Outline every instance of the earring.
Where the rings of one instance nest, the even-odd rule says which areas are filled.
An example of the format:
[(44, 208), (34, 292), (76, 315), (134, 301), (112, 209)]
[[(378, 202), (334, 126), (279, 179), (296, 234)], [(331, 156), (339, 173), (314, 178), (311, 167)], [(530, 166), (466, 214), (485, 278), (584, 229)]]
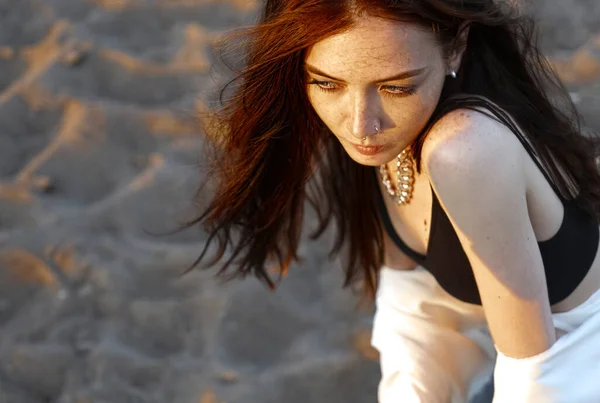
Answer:
[(456, 78), (457, 77), (457, 73), (455, 71), (451, 71), (450, 75), (451, 75), (452, 78)]

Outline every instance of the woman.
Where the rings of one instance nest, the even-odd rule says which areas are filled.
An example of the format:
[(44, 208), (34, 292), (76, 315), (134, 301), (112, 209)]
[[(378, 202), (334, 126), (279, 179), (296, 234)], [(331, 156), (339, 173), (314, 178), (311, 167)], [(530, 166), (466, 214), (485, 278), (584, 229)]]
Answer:
[(457, 402), (469, 400), (494, 369), (494, 402), (600, 402), (600, 349), (600, 261), (596, 257), (599, 240), (600, 176), (595, 162), (597, 140), (582, 135), (572, 103), (538, 51), (531, 23), (506, 4), (488, 0), (267, 0), (261, 22), (245, 32), (245, 66), (235, 81), (239, 84), (216, 117), (215, 150), (216, 196), (197, 222), (203, 223), (220, 248), (215, 260), (223, 263), (220, 273), (253, 274), (274, 287), (268, 266), (275, 262), (281, 275), (297, 257), (305, 199), (318, 209), (320, 221), (315, 237), (334, 219), (338, 236), (333, 253), (345, 252), (347, 285), (360, 280), (366, 295), (378, 296), (372, 343), (381, 353), (382, 378), (379, 389), (379, 402)]

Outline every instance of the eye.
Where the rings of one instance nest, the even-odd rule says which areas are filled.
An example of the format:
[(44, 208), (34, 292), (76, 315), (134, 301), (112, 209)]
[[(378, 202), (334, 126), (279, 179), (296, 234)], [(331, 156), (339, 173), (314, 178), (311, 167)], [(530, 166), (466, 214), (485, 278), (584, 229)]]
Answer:
[(416, 87), (412, 86), (383, 86), (382, 89), (384, 89), (383, 94), (383, 95), (392, 97), (405, 96), (412, 95), (416, 93)]
[(339, 88), (336, 83), (330, 81), (326, 81), (314, 80), (314, 79), (307, 84), (312, 85), (314, 85), (319, 89), (326, 92), (332, 92), (338, 90)]
[[(380, 87), (381, 95), (388, 97), (402, 97), (412, 95), (416, 93), (416, 87), (411, 85), (412, 86), (395, 86), (388, 85)], [(319, 90), (330, 93), (333, 92), (338, 91), (340, 88), (338, 84), (334, 82), (330, 81), (324, 81), (314, 79), (307, 84), (311, 85), (315, 85)]]

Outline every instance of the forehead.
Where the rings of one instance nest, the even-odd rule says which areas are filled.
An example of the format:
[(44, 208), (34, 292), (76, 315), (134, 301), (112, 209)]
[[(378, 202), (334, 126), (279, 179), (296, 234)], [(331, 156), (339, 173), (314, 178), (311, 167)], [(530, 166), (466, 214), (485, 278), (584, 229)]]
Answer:
[(306, 58), (306, 62), (330, 74), (348, 81), (355, 80), (367, 80), (372, 76), (381, 76), (382, 71), (394, 74), (406, 70), (422, 68), (440, 55), (440, 48), (432, 32), (417, 24), (413, 23), (391, 21), (375, 17), (364, 16), (360, 18), (353, 27), (342, 33), (331, 36), (313, 45), (308, 51)]

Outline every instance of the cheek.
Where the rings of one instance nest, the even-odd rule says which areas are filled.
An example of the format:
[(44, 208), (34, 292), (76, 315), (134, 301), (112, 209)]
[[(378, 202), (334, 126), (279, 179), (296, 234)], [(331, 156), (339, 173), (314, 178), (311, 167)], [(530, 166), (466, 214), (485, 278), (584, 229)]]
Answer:
[(393, 104), (394, 107), (393, 119), (397, 127), (404, 128), (409, 131), (422, 129), (429, 120), (438, 104), (443, 83), (434, 82), (433, 85), (422, 86), (415, 94), (403, 100)]
[(331, 126), (335, 121), (334, 117), (337, 116), (339, 117), (342, 112), (338, 105), (332, 101), (332, 97), (322, 93), (318, 92), (318, 90), (308, 89), (307, 92), (309, 101), (313, 108), (315, 112), (319, 117), (327, 126)]
[(421, 130), (429, 120), (437, 105), (437, 98), (431, 94), (424, 94), (418, 93), (400, 102), (395, 102), (389, 109), (388, 117), (391, 117), (395, 127), (407, 135), (413, 132)]

